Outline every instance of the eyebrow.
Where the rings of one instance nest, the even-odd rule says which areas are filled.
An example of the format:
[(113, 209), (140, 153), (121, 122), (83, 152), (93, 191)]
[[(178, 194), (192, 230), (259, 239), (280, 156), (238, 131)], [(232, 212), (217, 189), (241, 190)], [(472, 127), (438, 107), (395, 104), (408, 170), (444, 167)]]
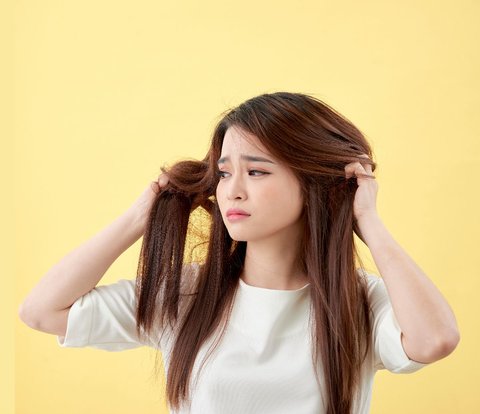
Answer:
[[(268, 159), (262, 157), (243, 154), (239, 157), (243, 160), (255, 162), (265, 162), (275, 164), (274, 162)], [(217, 164), (220, 164), (230, 160), (230, 156), (226, 156), (221, 158), (217, 161)]]

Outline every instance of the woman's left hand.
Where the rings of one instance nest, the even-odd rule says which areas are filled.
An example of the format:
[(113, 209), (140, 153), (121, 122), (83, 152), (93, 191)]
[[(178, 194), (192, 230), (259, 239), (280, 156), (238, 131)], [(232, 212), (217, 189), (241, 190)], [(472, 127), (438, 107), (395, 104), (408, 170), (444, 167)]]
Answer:
[[(373, 174), (371, 165), (367, 163), (363, 164), (357, 161), (347, 164), (345, 167), (346, 178), (348, 179), (355, 176), (357, 180), (358, 187), (355, 194), (353, 209), (355, 218), (357, 222), (364, 216), (372, 214), (377, 214), (376, 203), (376, 198), (378, 190), (378, 184)], [(367, 154), (362, 154), (361, 157), (369, 158)]]

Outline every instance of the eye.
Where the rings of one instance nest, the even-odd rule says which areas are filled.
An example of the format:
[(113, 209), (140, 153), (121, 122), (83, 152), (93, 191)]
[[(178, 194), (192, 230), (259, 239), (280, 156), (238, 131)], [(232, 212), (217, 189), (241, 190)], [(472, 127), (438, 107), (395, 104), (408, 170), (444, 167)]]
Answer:
[[(227, 172), (218, 170), (217, 172), (217, 176), (219, 176), (221, 178), (226, 178), (222, 175), (224, 174), (228, 174)], [(256, 170), (250, 170), (248, 171), (249, 173), (253, 172), (260, 173), (262, 175), (271, 174), (269, 173)], [(254, 176), (258, 176), (260, 175), (256, 175)]]
[(260, 175), (269, 174), (261, 171), (255, 170), (249, 170), (249, 174), (251, 172), (256, 172), (262, 174)]

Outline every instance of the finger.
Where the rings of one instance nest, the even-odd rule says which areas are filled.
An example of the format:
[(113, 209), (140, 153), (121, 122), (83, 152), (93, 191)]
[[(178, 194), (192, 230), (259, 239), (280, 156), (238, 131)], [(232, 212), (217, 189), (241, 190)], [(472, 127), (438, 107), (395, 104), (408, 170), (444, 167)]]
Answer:
[(353, 164), (347, 164), (344, 169), (345, 169), (345, 175), (347, 180), (353, 176), (354, 174), (354, 169), (352, 165)]
[(154, 182), (151, 182), (151, 186), (150, 186), (153, 191), (157, 194), (159, 193), (160, 189), (158, 183), (156, 181), (152, 181)]
[[(366, 176), (374, 178), (371, 164), (367, 163), (364, 164), (360, 161), (356, 161), (350, 163), (345, 166), (345, 170), (346, 178), (348, 179), (358, 174), (361, 176)], [(360, 157), (370, 159), (370, 157), (366, 154), (362, 154), (358, 156)], [(358, 170), (359, 166), (362, 169)]]
[(349, 165), (345, 166), (346, 178), (348, 179), (352, 177), (367, 174), (363, 166), (359, 161), (348, 164)]
[[(369, 176), (374, 177), (372, 169), (372, 165), (368, 163), (361, 163), (364, 168), (366, 172)], [(370, 157), (366, 154), (361, 154), (360, 157), (368, 159), (370, 159)]]
[(353, 163), (351, 168), (353, 171), (353, 175), (351, 176), (355, 176), (358, 178), (375, 178), (374, 175), (367, 172), (364, 165), (359, 162), (354, 162), (356, 163)]
[(373, 176), (372, 165), (368, 163), (367, 163), (363, 164), (363, 165), (366, 171), (369, 175)]
[(159, 186), (163, 188), (165, 186), (166, 186), (169, 180), (168, 176), (164, 173), (159, 176), (158, 181)]
[(365, 170), (364, 165), (359, 162), (355, 163), (355, 173), (357, 176), (361, 176), (368, 175), (367, 171)]

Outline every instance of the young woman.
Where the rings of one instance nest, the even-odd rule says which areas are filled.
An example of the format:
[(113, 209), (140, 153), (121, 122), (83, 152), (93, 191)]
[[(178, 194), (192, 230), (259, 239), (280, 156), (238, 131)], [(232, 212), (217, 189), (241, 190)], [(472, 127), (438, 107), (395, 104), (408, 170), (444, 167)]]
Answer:
[[(377, 184), (371, 148), (362, 133), (350, 122), (316, 97), (298, 93), (279, 92), (257, 96), (226, 112), (215, 128), (209, 151), (203, 161), (184, 160), (167, 169), (163, 167), (158, 182), (151, 183), (125, 214), (54, 266), (33, 289), (20, 308), (20, 318), (32, 328), (57, 335), (60, 347), (93, 347), (116, 352), (144, 345), (160, 350), (164, 358), (168, 404), (173, 413), (211, 414), (238, 413), (326, 413), (331, 414), (368, 413), (374, 373), (383, 368), (395, 373), (411, 373), (452, 353), (460, 338), (454, 314), (441, 293), (394, 239), (381, 221), (376, 208)], [(95, 286), (114, 260), (143, 234), (143, 241), (136, 278), (102, 286)], [(188, 236), (193, 233), (191, 213), (199, 207), (208, 213), (205, 260), (194, 262), (184, 261)], [(369, 247), (382, 278), (363, 269), (355, 246), (354, 233)]]

